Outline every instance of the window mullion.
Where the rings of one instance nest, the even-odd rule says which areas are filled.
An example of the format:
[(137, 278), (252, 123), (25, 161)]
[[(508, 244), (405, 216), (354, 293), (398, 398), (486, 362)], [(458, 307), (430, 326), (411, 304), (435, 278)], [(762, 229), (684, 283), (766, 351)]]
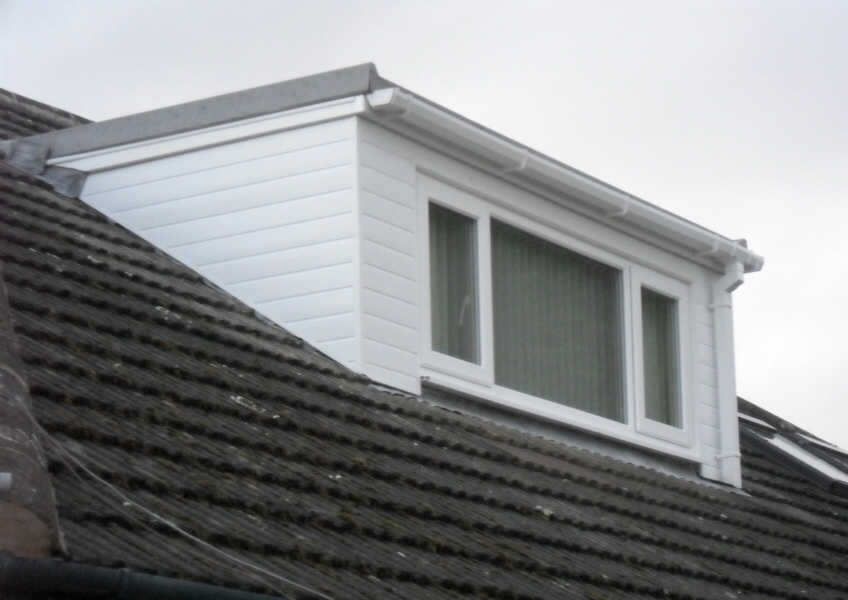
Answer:
[(492, 279), (491, 216), (487, 210), (478, 221), (478, 281), (480, 294), (479, 301), (480, 314), (481, 362), (485, 377), (489, 385), (494, 385), (494, 349)]

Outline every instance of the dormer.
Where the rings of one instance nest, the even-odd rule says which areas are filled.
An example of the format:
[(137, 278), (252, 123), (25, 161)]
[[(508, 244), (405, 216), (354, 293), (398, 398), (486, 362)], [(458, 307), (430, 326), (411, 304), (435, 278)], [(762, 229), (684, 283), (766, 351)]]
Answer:
[(419, 396), (423, 385), (695, 463), (704, 477), (740, 486), (731, 297), (746, 273), (759, 270), (763, 261), (742, 242), (730, 240), (523, 146), (381, 78), (371, 64), (360, 66), (2, 144), (7, 159), (51, 182), (59, 192), (77, 196), (343, 364), (383, 385)]

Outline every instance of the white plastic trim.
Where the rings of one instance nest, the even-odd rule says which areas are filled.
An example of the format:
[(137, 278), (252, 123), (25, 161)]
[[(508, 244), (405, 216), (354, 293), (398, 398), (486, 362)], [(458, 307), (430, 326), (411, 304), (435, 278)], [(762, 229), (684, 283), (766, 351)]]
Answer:
[(296, 109), (183, 133), (85, 153), (54, 158), (47, 161), (48, 165), (65, 167), (91, 173), (119, 167), (273, 133), (305, 125), (310, 125), (358, 114), (364, 109), (364, 96), (357, 96)]
[(763, 259), (737, 242), (721, 237), (710, 231), (644, 202), (633, 199), (628, 195), (567, 167), (545, 156), (528, 152), (527, 148), (511, 142), (398, 88), (388, 88), (367, 95), (368, 106), (372, 109), (366, 114), (377, 120), (389, 119), (395, 123), (401, 122), (411, 128), (424, 131), (451, 145), (463, 148), (495, 163), (501, 172), (520, 170), (521, 174), (543, 184), (566, 191), (586, 205), (605, 214), (625, 220), (638, 220), (642, 227), (646, 221), (651, 232), (681, 244), (690, 249), (694, 256), (712, 256), (722, 262), (740, 261), (746, 273), (762, 269)]

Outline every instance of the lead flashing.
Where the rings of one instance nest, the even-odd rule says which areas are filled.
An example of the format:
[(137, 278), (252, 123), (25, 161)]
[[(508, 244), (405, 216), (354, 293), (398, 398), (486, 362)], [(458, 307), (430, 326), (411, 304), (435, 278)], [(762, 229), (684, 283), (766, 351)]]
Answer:
[(359, 65), (177, 105), (153, 110), (96, 123), (92, 123), (37, 135), (15, 142), (15, 146), (23, 142), (46, 149), (48, 158), (67, 156), (144, 141), (288, 110), (320, 102), (368, 93), (388, 84), (377, 75), (376, 68), (371, 62)]

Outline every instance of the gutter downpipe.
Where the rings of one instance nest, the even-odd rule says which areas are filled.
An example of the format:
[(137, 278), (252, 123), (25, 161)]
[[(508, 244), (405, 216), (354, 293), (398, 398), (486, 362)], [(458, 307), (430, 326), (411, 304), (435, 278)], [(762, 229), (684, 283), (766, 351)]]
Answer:
[(737, 260), (726, 264), (725, 274), (713, 283), (712, 290), (712, 303), (710, 307), (714, 312), (714, 317), (717, 363), (717, 379), (720, 425), (720, 450), (714, 461), (718, 463), (719, 477), (722, 482), (741, 488), (741, 460), (739, 440), (739, 430), (735, 375), (735, 358), (732, 301), (732, 292), (744, 282), (744, 264)]
[(205, 600), (280, 600), (280, 596), (270, 596), (194, 582), (135, 572), (129, 570), (91, 566), (54, 559), (33, 559), (17, 557), (3, 552), (0, 556), (0, 597), (12, 600), (52, 599), (61, 598), (72, 600), (195, 600), (201, 598)]

